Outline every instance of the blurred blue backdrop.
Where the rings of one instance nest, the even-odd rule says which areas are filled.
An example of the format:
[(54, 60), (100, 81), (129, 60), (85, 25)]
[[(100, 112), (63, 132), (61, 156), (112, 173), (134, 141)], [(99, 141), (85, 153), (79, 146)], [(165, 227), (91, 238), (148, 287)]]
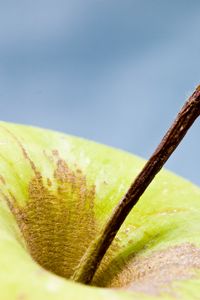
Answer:
[[(185, 100), (200, 81), (200, 1), (172, 0), (168, 1), (152, 0), (38, 0), (0, 0), (0, 112), (2, 120), (28, 124), (49, 128), (80, 136), (123, 149), (147, 158), (152, 152)], [(167, 164), (168, 168), (200, 185), (200, 122), (197, 121), (179, 148)]]

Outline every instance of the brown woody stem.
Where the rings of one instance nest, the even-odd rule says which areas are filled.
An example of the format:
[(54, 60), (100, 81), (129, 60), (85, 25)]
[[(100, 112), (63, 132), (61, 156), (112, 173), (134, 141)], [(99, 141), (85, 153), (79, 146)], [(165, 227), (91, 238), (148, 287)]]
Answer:
[(72, 278), (74, 280), (86, 284), (90, 284), (99, 265), (117, 233), (127, 216), (151, 182), (155, 176), (160, 170), (179, 144), (193, 123), (200, 114), (200, 84), (193, 94), (186, 102), (172, 125), (165, 135), (153, 154), (147, 162), (142, 170), (136, 178), (125, 195), (117, 206), (103, 229), (95, 241), (91, 245), (86, 252)]

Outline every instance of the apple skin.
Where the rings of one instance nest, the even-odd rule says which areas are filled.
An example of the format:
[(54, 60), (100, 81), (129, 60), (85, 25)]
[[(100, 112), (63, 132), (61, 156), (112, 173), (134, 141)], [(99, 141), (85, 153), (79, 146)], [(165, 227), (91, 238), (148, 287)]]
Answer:
[(200, 285), (200, 188), (164, 169), (160, 172), (129, 215), (104, 259), (92, 282), (93, 286), (85, 286), (67, 279), (72, 275), (89, 244), (99, 233), (112, 211), (144, 164), (144, 160), (131, 154), (86, 140), (47, 130), (2, 122), (0, 122), (0, 129), (0, 299), (5, 300), (66, 300), (93, 299), (98, 300), (109, 299), (113, 300), (130, 299), (199, 299)]

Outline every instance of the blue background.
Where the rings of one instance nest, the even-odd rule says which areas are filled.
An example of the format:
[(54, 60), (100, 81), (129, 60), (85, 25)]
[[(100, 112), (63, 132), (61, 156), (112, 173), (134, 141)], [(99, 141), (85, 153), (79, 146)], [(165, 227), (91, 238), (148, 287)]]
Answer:
[[(35, 125), (58, 130), (87, 138), (132, 152), (147, 158), (151, 154), (178, 111), (200, 80), (200, 1), (173, 0), (168, 1), (152, 0), (90, 0), (15, 0), (0, 0), (0, 114), (2, 120)], [(181, 145), (167, 164), (168, 168), (200, 185), (200, 122), (197, 121)]]

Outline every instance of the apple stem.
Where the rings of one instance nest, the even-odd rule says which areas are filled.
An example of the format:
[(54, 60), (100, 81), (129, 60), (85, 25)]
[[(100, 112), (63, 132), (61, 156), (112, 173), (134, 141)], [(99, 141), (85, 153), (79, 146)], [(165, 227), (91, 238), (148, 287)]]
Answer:
[(104, 256), (128, 214), (138, 201), (155, 176), (160, 170), (179, 144), (193, 123), (200, 114), (200, 84), (191, 96), (186, 102), (180, 111), (174, 122), (163, 138), (153, 154), (147, 162), (142, 170), (136, 178), (116, 208), (103, 229), (94, 241), (89, 247), (79, 264), (71, 279), (86, 284), (90, 284)]

